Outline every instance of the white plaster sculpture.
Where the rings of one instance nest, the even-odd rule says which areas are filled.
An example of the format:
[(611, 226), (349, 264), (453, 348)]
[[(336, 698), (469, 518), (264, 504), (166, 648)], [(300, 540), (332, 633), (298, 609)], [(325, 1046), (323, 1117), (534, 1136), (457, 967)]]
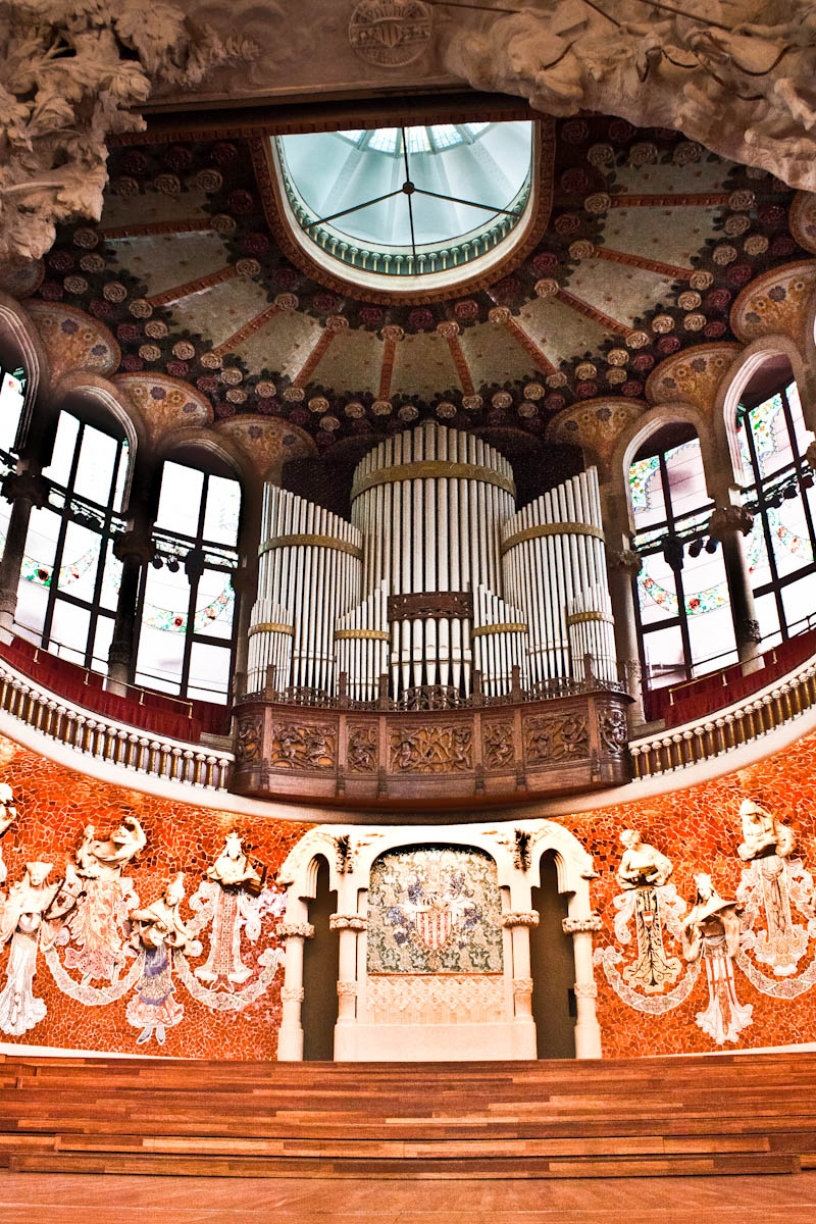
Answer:
[(673, 866), (670, 860), (653, 846), (643, 842), (639, 832), (632, 829), (625, 829), (619, 837), (624, 850), (617, 873), (617, 879), (623, 889), (631, 889), (644, 886), (661, 886), (667, 883), (673, 871)]
[(116, 980), (126, 959), (124, 935), (129, 912), (138, 906), (139, 900), (133, 889), (131, 881), (122, 875), (123, 870), (146, 845), (146, 837), (139, 821), (129, 815), (106, 839), (97, 839), (93, 824), (85, 827), (81, 844), (75, 854), (77, 875), (84, 881), (83, 894), (74, 912), (69, 915), (58, 942), (67, 945), (64, 957), (65, 967), (80, 971), (84, 984), (96, 979)]
[(201, 982), (220, 983), (228, 989), (246, 982), (253, 972), (241, 959), (241, 934), (243, 928), (253, 943), (259, 936), (261, 919), (266, 911), (268, 898), (260, 902), (262, 879), (248, 861), (239, 834), (232, 832), (226, 836), (223, 850), (207, 873), (208, 879), (202, 883), (191, 901), (193, 908), (200, 911), (196, 929), (203, 930), (209, 924), (209, 953), (205, 964), (194, 969), (195, 975)]
[(0, 19), (0, 260), (12, 257), (39, 258), (53, 245), (56, 222), (79, 217), (99, 219), (106, 180), (107, 139), (110, 135), (145, 129), (137, 109), (149, 99), (154, 83), (167, 82), (183, 88), (194, 87), (213, 66), (253, 58), (257, 49), (244, 39), (220, 39), (209, 26), (198, 26), (174, 6), (149, 0), (127, 0), (117, 5), (108, 0), (76, 3), (66, 0), (12, 0), (4, 5)]
[(173, 950), (189, 951), (194, 955), (200, 952), (200, 945), (195, 941), (180, 915), (180, 908), (185, 896), (183, 873), (178, 873), (168, 884), (161, 898), (144, 908), (133, 911), (129, 918), (134, 929), (131, 944), (144, 952), (144, 960), (135, 995), (130, 999), (126, 1011), (127, 1023), (141, 1029), (137, 1044), (145, 1044), (154, 1034), (159, 1045), (164, 1045), (167, 1029), (180, 1023), (184, 1014), (184, 1006), (175, 999), (175, 988), (173, 982)]
[(736, 852), (747, 865), (737, 892), (737, 898), (751, 924), (765, 912), (765, 931), (750, 931), (743, 940), (743, 950), (752, 949), (758, 961), (772, 966), (775, 977), (794, 974), (807, 948), (809, 935), (806, 927), (793, 921), (792, 904), (812, 923), (814, 912), (811, 900), (812, 878), (799, 859), (792, 856), (796, 846), (795, 832), (751, 799), (744, 799), (739, 809), (743, 839)]
[(714, 888), (710, 875), (701, 873), (694, 877), (697, 892), (694, 905), (682, 925), (684, 958), (689, 962), (705, 961), (709, 992), (709, 1003), (706, 1010), (697, 1014), (696, 1022), (718, 1045), (737, 1040), (739, 1033), (752, 1022), (752, 1005), (740, 1005), (736, 995), (733, 966), (733, 958), (739, 953), (740, 925), (736, 902), (723, 899)]
[(24, 879), (12, 886), (0, 919), (0, 949), (10, 942), (10, 950), (6, 973), (6, 985), (0, 996), (0, 1030), (12, 1035), (21, 1035), (41, 1021), (47, 1015), (44, 1000), (34, 997), (33, 986), (42, 925), (45, 914), (61, 887), (60, 883), (50, 884), (46, 883), (53, 864), (42, 862), (27, 863)]
[(681, 12), (691, 6), (658, 4), (647, 0), (545, 0), (514, 15), (495, 16), (482, 11), (449, 14), (440, 31), (446, 68), (477, 88), (520, 95), (545, 112), (565, 116), (584, 110), (620, 116), (637, 125), (672, 127), (727, 158), (771, 170), (793, 186), (816, 191), (814, 71), (816, 67), (816, 13), (811, 0), (711, 0), (697, 16)]
[(7, 875), (7, 868), (3, 860), (2, 847), (2, 839), (15, 821), (17, 816), (12, 789), (6, 784), (0, 783), (0, 886), (5, 882)]
[(616, 910), (614, 925), (617, 940), (624, 945), (631, 941), (629, 923), (634, 919), (638, 958), (623, 970), (623, 977), (631, 987), (640, 989), (649, 994), (661, 993), (667, 984), (673, 984), (681, 973), (681, 961), (675, 956), (667, 956), (664, 941), (666, 933), (679, 938), (679, 922), (687, 906), (678, 896), (675, 886), (669, 883), (673, 870), (672, 862), (652, 845), (643, 841), (638, 830), (624, 829), (619, 837), (624, 849), (616, 877), (624, 892), (613, 899)]

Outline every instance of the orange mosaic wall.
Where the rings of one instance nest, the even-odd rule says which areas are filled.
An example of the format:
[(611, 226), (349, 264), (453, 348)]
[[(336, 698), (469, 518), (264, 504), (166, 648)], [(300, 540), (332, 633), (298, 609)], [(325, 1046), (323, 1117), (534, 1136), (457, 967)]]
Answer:
[[(671, 881), (689, 906), (695, 901), (695, 873), (706, 871), (723, 899), (734, 899), (746, 866), (736, 851), (743, 838), (739, 809), (745, 799), (754, 800), (795, 833), (796, 845), (791, 859), (801, 860), (804, 872), (816, 876), (816, 735), (809, 735), (782, 752), (719, 779), (652, 798), (567, 817), (562, 820), (593, 856), (598, 878), (592, 882), (592, 903), (602, 920), (602, 930), (594, 936), (595, 949), (616, 945), (630, 964), (635, 955), (633, 947), (621, 947), (614, 934), (615, 898), (622, 893), (615, 876), (624, 850), (619, 841), (621, 830), (632, 828), (673, 862)], [(752, 1006), (752, 1021), (732, 1040), (717, 1044), (695, 1021), (708, 1002), (706, 975), (701, 973), (687, 1001), (662, 1016), (644, 1013), (625, 1003), (606, 981), (600, 965), (595, 968), (604, 1056), (631, 1057), (788, 1045), (816, 1041), (816, 989), (809, 991), (809, 974), (816, 962), (816, 930), (813, 926), (796, 973), (776, 977), (768, 965), (758, 966), (778, 998), (756, 988), (737, 964), (733, 977), (739, 1004)], [(682, 960), (680, 942), (667, 937), (664, 949)], [(806, 879), (804, 908), (813, 907), (812, 885)], [(806, 928), (808, 916), (793, 908), (793, 921)], [(799, 989), (798, 977), (807, 988), (796, 998), (783, 997)], [(761, 906), (756, 923), (761, 928), (767, 924)]]
[[(180, 956), (155, 972), (135, 978), (137, 952), (129, 952), (115, 981), (82, 974), (82, 924), (46, 953), (41, 944), (36, 953), (36, 976), (26, 984), (24, 956), (33, 946), (11, 932), (9, 905), (0, 916), (0, 1019), (13, 1017), (8, 985), (15, 970), (30, 1000), (42, 1000), (46, 1013), (25, 1031), (0, 1033), (3, 1042), (101, 1051), (206, 1058), (275, 1058), (279, 1022), (282, 948), (276, 933), (285, 897), (275, 878), (287, 854), (311, 826), (274, 818), (252, 818), (173, 803), (121, 787), (104, 784), (46, 760), (0, 737), (0, 779), (12, 788), (18, 815), (0, 843), (7, 877), (0, 885), (0, 901), (25, 879), (27, 863), (52, 863), (49, 883), (61, 880), (76, 857), (87, 824), (102, 841), (125, 821), (138, 821), (146, 842), (120, 872), (132, 882), (147, 931), (168, 880), (184, 872), (184, 897), (177, 908), (178, 923), (195, 927), (199, 948), (189, 948), (185, 981)], [(683, 958), (677, 923), (672, 931), (667, 908), (662, 914), (664, 956), (678, 963), (675, 978), (650, 992), (630, 979), (628, 992), (614, 989), (600, 960), (595, 969), (604, 1055), (622, 1057), (787, 1045), (813, 1041), (816, 1022), (816, 933), (811, 874), (816, 874), (816, 738), (815, 734), (737, 774), (661, 796), (560, 818), (593, 856), (598, 877), (591, 882), (592, 904), (602, 922), (594, 938), (596, 959), (610, 953), (618, 983), (638, 957), (637, 939), (622, 945), (614, 926), (623, 890), (616, 877), (622, 854), (621, 831), (632, 827), (674, 866), (670, 881), (685, 917), (696, 896), (695, 874), (706, 871), (723, 900), (733, 902), (750, 866), (736, 853), (744, 835), (739, 812), (743, 799), (753, 799), (796, 837), (786, 862), (793, 905), (788, 919), (801, 933), (795, 963), (782, 968), (757, 958), (757, 947), (750, 944), (732, 964), (732, 988), (742, 1026), (724, 1039), (704, 1030), (699, 1021), (710, 1001), (705, 958), (699, 962), (696, 979)], [(215, 926), (200, 892), (232, 833), (236, 835), (258, 881), (253, 910), (222, 912), (222, 975), (215, 980), (195, 976), (214, 946)], [(140, 1020), (170, 983), (161, 1045), (154, 1030), (139, 1047)], [(750, 924), (760, 939), (767, 922), (767, 910), (755, 892)], [(239, 980), (229, 981), (225, 970), (238, 947)], [(666, 999), (688, 988), (688, 997), (661, 1013)], [(245, 997), (239, 1009), (221, 1005), (229, 994)], [(59, 988), (52, 970), (55, 959), (63, 977)]]
[[(161, 895), (167, 880), (184, 871), (186, 897), (180, 908), (185, 920), (193, 915), (188, 901), (221, 853), (228, 833), (237, 831), (254, 867), (275, 892), (274, 878), (289, 851), (310, 826), (272, 819), (249, 819), (229, 813), (176, 804), (131, 790), (108, 785), (46, 760), (0, 737), (0, 779), (12, 787), (18, 817), (0, 843), (8, 875), (0, 890), (10, 896), (11, 887), (23, 877), (26, 863), (40, 860), (54, 864), (48, 880), (59, 880), (81, 841), (84, 827), (92, 822), (97, 838), (105, 838), (125, 819), (135, 817), (144, 830), (146, 845), (121, 873), (131, 879), (141, 907), (149, 906)], [(283, 968), (279, 967), (264, 994), (240, 1010), (217, 1010), (192, 997), (174, 972), (174, 1000), (183, 1006), (183, 1019), (166, 1027), (163, 1047), (153, 1038), (141, 1048), (136, 1044), (140, 1030), (127, 1020), (127, 1008), (136, 991), (130, 989), (123, 997), (105, 1005), (84, 1005), (59, 990), (40, 950), (32, 993), (46, 1003), (46, 1015), (37, 1025), (17, 1036), (0, 1031), (0, 1041), (110, 1052), (144, 1053), (193, 1058), (264, 1059), (275, 1058)], [(254, 943), (242, 935), (241, 959), (252, 975), (246, 984), (209, 983), (223, 993), (244, 989), (259, 977), (259, 957), (280, 947), (276, 932), (279, 917), (273, 912), (262, 918), (260, 934)], [(4, 987), (12, 953), (8, 946), (0, 952), (0, 990)], [(98, 991), (110, 985), (99, 978), (89, 984)], [(68, 971), (81, 991), (82, 973)], [(206, 954), (208, 932), (201, 936)], [(126, 970), (136, 959), (128, 957)], [(189, 963), (199, 965), (201, 956)]]

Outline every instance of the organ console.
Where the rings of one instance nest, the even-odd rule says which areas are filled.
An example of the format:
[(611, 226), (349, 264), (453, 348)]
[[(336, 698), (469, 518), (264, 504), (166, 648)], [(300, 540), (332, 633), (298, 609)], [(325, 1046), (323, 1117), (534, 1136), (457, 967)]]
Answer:
[(449, 696), (451, 706), (473, 695), (475, 673), (486, 697), (508, 696), (515, 677), (522, 690), (546, 692), (583, 679), (587, 655), (595, 677), (613, 683), (616, 675), (613, 626), (608, 588), (597, 476), (595, 468), (576, 476), (517, 511), (513, 468), (497, 450), (476, 436), (429, 421), (378, 444), (355, 468), (350, 522), (272, 484), (265, 487), (257, 601), (251, 618), (247, 690), (314, 690), (331, 698), (343, 690), (352, 701), (370, 704), (379, 698), (387, 676), (388, 694), (398, 708), (418, 689), (435, 688)]

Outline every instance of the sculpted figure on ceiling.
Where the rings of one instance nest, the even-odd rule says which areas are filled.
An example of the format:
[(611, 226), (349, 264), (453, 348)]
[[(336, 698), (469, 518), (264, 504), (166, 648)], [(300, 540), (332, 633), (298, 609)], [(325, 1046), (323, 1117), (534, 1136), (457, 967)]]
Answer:
[[(583, 109), (622, 116), (637, 125), (675, 128), (727, 158), (772, 170), (793, 186), (816, 191), (813, 130), (816, 123), (811, 83), (816, 62), (816, 12), (809, 0), (714, 0), (710, 4), (652, 5), (650, 0), (601, 0), (597, 4), (582, 0), (551, 0), (511, 16), (493, 17), (481, 12), (449, 19), (445, 55), (446, 67), (478, 88), (522, 95), (537, 109), (566, 116)], [(680, 14), (681, 7), (692, 13), (697, 7), (700, 16)]]
[(209, 27), (195, 24), (176, 7), (147, 0), (126, 0), (121, 4), (98, 0), (82, 4), (64, 0), (11, 0), (0, 9), (0, 260), (12, 257), (38, 258), (52, 246), (56, 223), (76, 217), (99, 219), (106, 180), (107, 138), (113, 134), (142, 130), (145, 124), (138, 112), (157, 82), (169, 82), (182, 89), (196, 85), (215, 65), (252, 58), (257, 48), (243, 39), (221, 38)]

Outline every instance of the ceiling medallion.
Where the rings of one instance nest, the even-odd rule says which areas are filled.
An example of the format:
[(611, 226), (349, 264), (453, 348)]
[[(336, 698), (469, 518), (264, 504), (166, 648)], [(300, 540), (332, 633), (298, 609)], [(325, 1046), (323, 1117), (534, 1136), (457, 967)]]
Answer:
[(428, 45), (431, 37), (431, 9), (421, 0), (360, 0), (352, 14), (349, 26), (349, 41), (353, 50), (368, 62), (384, 68), (399, 68), (411, 63), (421, 55)]

